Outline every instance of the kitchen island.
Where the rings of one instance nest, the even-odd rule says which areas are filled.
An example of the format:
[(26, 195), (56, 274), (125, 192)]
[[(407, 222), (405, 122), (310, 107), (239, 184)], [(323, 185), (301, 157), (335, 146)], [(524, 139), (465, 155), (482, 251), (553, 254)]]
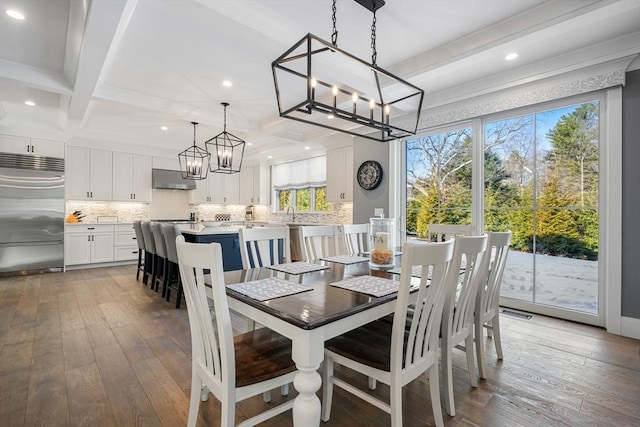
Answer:
[(200, 223), (179, 225), (182, 234), (187, 242), (198, 243), (210, 243), (214, 242), (218, 243), (222, 246), (223, 264), (224, 271), (238, 270), (242, 270), (242, 264), (240, 250), (239, 235), (238, 233), (240, 228), (246, 228), (246, 225), (233, 224), (229, 224), (210, 226)]

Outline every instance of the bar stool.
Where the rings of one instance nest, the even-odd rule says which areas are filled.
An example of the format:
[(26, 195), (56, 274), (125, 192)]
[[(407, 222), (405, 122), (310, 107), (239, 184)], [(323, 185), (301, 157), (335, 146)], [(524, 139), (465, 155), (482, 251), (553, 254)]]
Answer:
[(149, 276), (152, 276), (151, 288), (154, 285), (156, 273), (156, 251), (154, 238), (151, 230), (149, 221), (142, 221), (141, 225), (145, 243), (145, 257), (143, 279), (143, 284), (147, 285)]
[(138, 263), (137, 267), (136, 280), (139, 280), (139, 276), (141, 271), (143, 272), (143, 280), (144, 278), (144, 272), (143, 253), (146, 259), (144, 236), (142, 230), (141, 221), (134, 221), (133, 225), (136, 236), (136, 240), (138, 248)]
[[(166, 272), (167, 266), (166, 258), (167, 260), (166, 245), (160, 227), (160, 223), (153, 221), (150, 225), (155, 244), (156, 254), (156, 271), (155, 278), (153, 282), (153, 287), (156, 292), (160, 288), (165, 289), (165, 281), (167, 276)], [(164, 292), (162, 296), (164, 297)]]
[(169, 302), (172, 288), (176, 290), (176, 308), (180, 308), (182, 296), (182, 286), (178, 264), (178, 258), (176, 244), (176, 237), (181, 234), (178, 226), (171, 224), (161, 224), (161, 231), (165, 242), (167, 254), (167, 261), (166, 278), (163, 289), (163, 295), (168, 302)]

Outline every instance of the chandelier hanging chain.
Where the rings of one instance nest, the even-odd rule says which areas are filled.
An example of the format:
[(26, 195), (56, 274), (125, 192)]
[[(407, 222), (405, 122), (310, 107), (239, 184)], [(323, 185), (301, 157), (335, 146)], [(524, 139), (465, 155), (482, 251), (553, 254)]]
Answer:
[(196, 144), (196, 128), (197, 124), (196, 122), (192, 122), (192, 123), (194, 126), (194, 136), (193, 143), (195, 147)]
[(337, 20), (336, 17), (336, 10), (337, 12), (336, 4), (336, 0), (333, 0), (332, 9), (332, 15), (333, 31), (331, 39), (333, 45), (337, 47), (337, 41), (338, 33), (336, 25)]
[(224, 120), (223, 131), (226, 132), (226, 111), (227, 105), (224, 105), (223, 103), (224, 111)]
[(373, 15), (373, 20), (371, 28), (371, 37), (372, 59), (372, 64), (374, 67), (377, 66), (376, 61), (377, 57), (376, 42), (376, 13), (374, 10)]

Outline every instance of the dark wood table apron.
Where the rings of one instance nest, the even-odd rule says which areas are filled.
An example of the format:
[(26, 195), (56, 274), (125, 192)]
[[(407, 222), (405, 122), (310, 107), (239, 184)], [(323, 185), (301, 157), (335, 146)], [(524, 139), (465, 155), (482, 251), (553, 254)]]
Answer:
[(270, 277), (279, 277), (310, 287), (309, 291), (261, 302), (229, 289), (227, 291), (230, 308), (235, 311), (291, 339), (293, 348), (293, 358), (298, 369), (293, 385), (299, 393), (294, 402), (293, 415), (294, 427), (320, 426), (320, 402), (316, 395), (321, 385), (321, 378), (317, 371), (324, 357), (324, 341), (354, 329), (393, 312), (395, 308), (396, 293), (381, 297), (376, 297), (328, 285), (331, 283), (357, 276), (370, 275), (399, 280), (399, 276), (382, 270), (371, 270), (367, 261), (361, 263), (348, 265), (329, 263), (330, 269), (299, 275), (289, 275), (264, 268), (246, 270), (230, 271), (224, 273), (226, 284), (231, 284), (257, 280)]

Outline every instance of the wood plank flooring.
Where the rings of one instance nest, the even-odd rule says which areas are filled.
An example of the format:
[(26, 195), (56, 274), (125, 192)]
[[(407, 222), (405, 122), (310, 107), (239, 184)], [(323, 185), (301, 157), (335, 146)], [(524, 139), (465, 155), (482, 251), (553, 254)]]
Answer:
[[(0, 279), (0, 426), (145, 426), (186, 426), (190, 383), (190, 336), (185, 305), (179, 310), (136, 280), (134, 266), (115, 267)], [(456, 417), (445, 416), (446, 426), (640, 426), (640, 341), (612, 335), (601, 329), (536, 315), (529, 320), (502, 315), (504, 361), (498, 363), (491, 339), (486, 340), (489, 379), (481, 381), (477, 390), (470, 387), (463, 353), (455, 354), (454, 367)], [(390, 418), (387, 414), (336, 388), (331, 420), (325, 426), (390, 426)], [(433, 425), (427, 380), (422, 377), (405, 387), (403, 401), (405, 426)], [(198, 426), (219, 426), (219, 404), (212, 398), (201, 405)], [(237, 405), (237, 422), (268, 406), (259, 396)], [(290, 411), (263, 424), (276, 427), (292, 425)], [(344, 369), (339, 374), (366, 389), (367, 379)], [(388, 399), (388, 388), (381, 384), (374, 393)], [(239, 331), (246, 325), (243, 319), (234, 316), (234, 327)], [(282, 397), (274, 390), (274, 404), (294, 396)]]

